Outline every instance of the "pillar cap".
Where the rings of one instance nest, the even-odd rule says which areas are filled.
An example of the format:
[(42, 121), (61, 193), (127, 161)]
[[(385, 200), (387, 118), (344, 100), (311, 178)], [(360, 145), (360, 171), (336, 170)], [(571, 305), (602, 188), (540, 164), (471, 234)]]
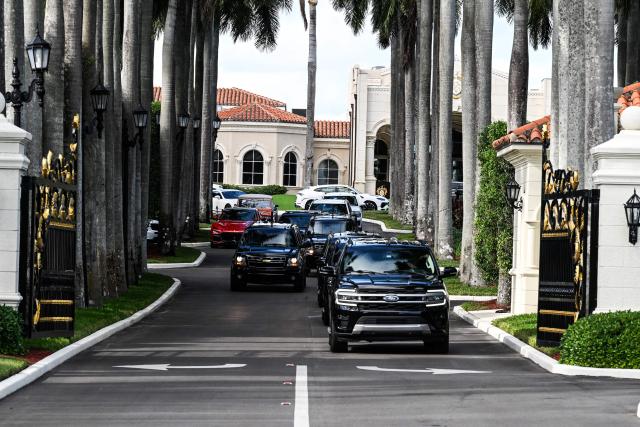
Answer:
[(640, 106), (629, 106), (622, 111), (620, 115), (620, 124), (624, 130), (640, 130)]

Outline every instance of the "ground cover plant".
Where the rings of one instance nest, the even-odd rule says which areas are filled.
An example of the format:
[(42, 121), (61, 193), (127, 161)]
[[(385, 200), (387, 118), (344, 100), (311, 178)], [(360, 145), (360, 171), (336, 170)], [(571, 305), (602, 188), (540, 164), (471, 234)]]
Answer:
[(167, 255), (165, 256), (157, 254), (150, 254), (148, 260), (148, 264), (167, 263), (191, 263), (195, 261), (199, 257), (201, 252), (196, 249), (188, 247), (175, 247), (175, 255)]

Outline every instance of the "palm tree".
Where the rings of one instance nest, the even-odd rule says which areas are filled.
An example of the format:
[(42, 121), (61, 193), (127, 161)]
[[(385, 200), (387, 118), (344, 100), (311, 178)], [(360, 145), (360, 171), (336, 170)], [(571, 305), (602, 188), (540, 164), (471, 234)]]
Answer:
[(464, 192), (463, 193), (463, 220), (460, 267), (460, 274), (462, 282), (469, 283), (472, 279), (473, 250), (475, 207), (475, 182), (477, 150), (477, 134), (476, 111), (477, 101), (476, 97), (477, 89), (475, 23), (476, 3), (466, 1), (464, 5), (462, 34), (461, 38), (463, 87), (462, 88), (462, 132), (463, 136), (462, 151)]
[(46, 92), (43, 122), (47, 131), (44, 135), (44, 152), (52, 151), (57, 154), (63, 154), (64, 128), (63, 118), (64, 104), (64, 49), (65, 45), (64, 34), (64, 15), (61, 1), (47, 1), (46, 6), (44, 28), (44, 38), (50, 43), (52, 48), (50, 53), (48, 77), (45, 81), (45, 88)]
[[(5, 49), (4, 30), (0, 32), (0, 84), (5, 85), (5, 71), (4, 67), (5, 63)], [(0, 28), (4, 28), (4, 2), (0, 0)], [(2, 87), (8, 87), (7, 85)]]
[[(309, 8), (309, 45), (308, 68), (307, 95), (307, 99), (306, 120), (307, 124), (305, 154), (305, 166), (304, 185), (308, 186), (312, 185), (313, 166), (314, 118), (315, 114), (316, 78), (317, 59), (316, 28), (316, 12), (317, 0), (308, 0)], [(300, 6), (306, 30), (307, 28), (307, 22), (306, 18), (304, 0), (300, 0)]]
[[(439, 156), (439, 175), (438, 232), (437, 253), (441, 259), (452, 259), (454, 254), (453, 245), (451, 207), (452, 146), (451, 122), (452, 117), (452, 100), (449, 95), (440, 96), (439, 103), (439, 121), (438, 126)], [(440, 34), (439, 53), (440, 57), (439, 70), (439, 94), (451, 94), (453, 87), (454, 51), (456, 19), (456, 2), (452, 0), (440, 0)]]
[[(27, 156), (31, 162), (28, 171), (30, 175), (34, 176), (39, 174), (41, 161), (43, 153), (42, 122), (42, 109), (37, 102), (23, 104), (22, 113), (22, 127), (31, 133), (32, 137), (32, 141), (26, 148)], [(40, 22), (42, 1), (38, 0), (24, 0), (24, 40), (29, 43), (33, 38), (38, 28), (42, 28)], [(30, 64), (23, 45), (20, 50), (24, 58), (24, 64)], [(26, 68), (22, 68), (21, 72), (24, 77), (30, 75)]]
[(618, 47), (617, 62), (616, 61), (617, 77), (617, 86), (622, 87), (627, 86), (626, 75), (627, 45), (627, 34), (628, 30), (627, 25), (629, 13), (629, 0), (616, 0), (616, 13), (615, 17), (616, 25), (616, 43)]
[(528, 52), (528, 28), (527, 30), (529, 12), (528, 5), (529, 0), (514, 0), (514, 12), (513, 16), (514, 28), (513, 45), (511, 55), (508, 86), (508, 120), (507, 122), (509, 129), (514, 129), (525, 124), (527, 113), (529, 57)]
[(626, 83), (629, 84), (640, 80), (640, 66), (636, 49), (630, 48), (628, 47), (637, 47), (640, 43), (640, 2), (636, 1), (630, 1), (629, 3), (627, 23), (626, 50)]
[[(9, 89), (12, 77), (11, 72), (13, 68), (13, 59), (17, 58), (19, 70), (24, 70), (24, 57), (23, 53), (24, 45), (24, 33), (23, 0), (4, 0), (4, 23), (12, 23), (12, 25), (6, 25), (4, 29), (5, 45), (5, 51), (4, 64), (5, 74), (4, 87)], [(13, 118), (13, 109), (7, 104), (7, 118)]]

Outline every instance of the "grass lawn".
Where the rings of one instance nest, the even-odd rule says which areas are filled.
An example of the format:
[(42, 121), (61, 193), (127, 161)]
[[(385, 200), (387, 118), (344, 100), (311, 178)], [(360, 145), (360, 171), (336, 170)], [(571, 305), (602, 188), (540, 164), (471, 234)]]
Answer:
[(460, 281), (458, 277), (449, 277), (444, 279), (445, 284), (450, 295), (459, 295), (482, 296), (497, 296), (497, 286), (472, 286), (465, 284)]
[(19, 372), (28, 366), (27, 362), (19, 359), (8, 357), (0, 357), (0, 380), (4, 379)]
[(209, 228), (205, 230), (198, 229), (193, 237), (184, 240), (182, 241), (192, 243), (201, 242), (209, 242), (210, 240)]
[(384, 223), (387, 228), (406, 230), (413, 230), (413, 226), (403, 224), (395, 219), (389, 215), (387, 211), (381, 211), (365, 210), (363, 212), (364, 218), (369, 219), (381, 221)]
[(201, 251), (193, 248), (185, 247), (175, 247), (175, 256), (159, 256), (149, 257), (148, 262), (149, 264), (166, 263), (190, 263), (195, 261), (200, 255)]
[(484, 310), (488, 309), (485, 303), (478, 301), (467, 301), (461, 305), (462, 308), (467, 311), (471, 311)]
[(557, 359), (559, 356), (559, 348), (551, 347), (537, 347), (536, 342), (537, 315), (534, 313), (530, 314), (517, 315), (493, 320), (493, 325), (501, 329), (533, 347), (548, 355)]
[(295, 195), (282, 194), (273, 196), (273, 201), (275, 205), (278, 205), (278, 211), (300, 210), (299, 208), (295, 206), (295, 201), (296, 197)]
[(117, 298), (106, 301), (102, 308), (76, 308), (75, 335), (71, 338), (43, 338), (26, 340), (26, 344), (29, 349), (40, 349), (52, 351), (56, 351), (100, 329), (125, 318), (146, 307), (159, 298), (173, 283), (173, 278), (158, 274), (146, 273), (137, 285), (133, 286), (123, 295)]

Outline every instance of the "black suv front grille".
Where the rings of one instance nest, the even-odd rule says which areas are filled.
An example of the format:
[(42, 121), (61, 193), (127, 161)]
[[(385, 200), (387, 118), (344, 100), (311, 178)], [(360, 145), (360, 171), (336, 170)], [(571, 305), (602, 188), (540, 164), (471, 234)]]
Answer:
[(266, 255), (262, 256), (258, 255), (247, 255), (247, 260), (249, 268), (256, 271), (263, 272), (282, 271), (283, 267), (285, 267), (286, 261), (286, 256), (276, 255)]
[(370, 311), (422, 311), (425, 307), (425, 303), (402, 303), (374, 303), (358, 304), (359, 310)]

